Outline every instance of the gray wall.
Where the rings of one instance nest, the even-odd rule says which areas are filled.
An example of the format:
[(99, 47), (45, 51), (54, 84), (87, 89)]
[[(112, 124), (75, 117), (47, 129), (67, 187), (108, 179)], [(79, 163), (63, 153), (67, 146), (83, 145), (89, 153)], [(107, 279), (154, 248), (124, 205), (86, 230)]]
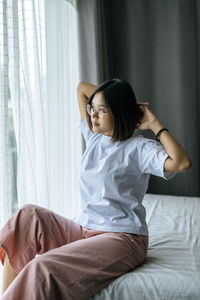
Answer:
[[(185, 0), (99, 0), (78, 0), (79, 39), (80, 49), (79, 53), (81, 64), (80, 68), (81, 74), (81, 80), (97, 84), (110, 78), (122, 78), (130, 82), (138, 100), (147, 100), (151, 103), (150, 108), (158, 117), (185, 149), (191, 158), (193, 163), (192, 167), (189, 171), (179, 174), (169, 182), (160, 178), (151, 176), (148, 192), (152, 193), (191, 196), (200, 196), (200, 160), (199, 156), (200, 150), (200, 123), (199, 119), (200, 111), (200, 84), (199, 80), (200, 62), (199, 57), (200, 51), (199, 47), (200, 27), (199, 15), (200, 11), (200, 1)], [(154, 138), (153, 133), (141, 131), (144, 136)]]

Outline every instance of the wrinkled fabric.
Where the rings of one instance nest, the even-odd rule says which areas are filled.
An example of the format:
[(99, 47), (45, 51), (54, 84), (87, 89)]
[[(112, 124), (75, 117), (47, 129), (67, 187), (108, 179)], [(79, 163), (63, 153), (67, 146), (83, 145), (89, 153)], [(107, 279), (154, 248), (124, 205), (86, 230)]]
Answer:
[(80, 167), (80, 174), (79, 187), (81, 199), (81, 210), (75, 221), (82, 226), (88, 228), (95, 230), (102, 230), (106, 231), (131, 233), (144, 235), (148, 235), (148, 230), (145, 218), (146, 214), (142, 201), (148, 187), (149, 179), (151, 174), (167, 179), (174, 177), (176, 173), (168, 172), (164, 171), (164, 163), (168, 156), (162, 144), (154, 140), (145, 138), (142, 136), (133, 136), (126, 140), (113, 143), (111, 141), (111, 137), (103, 134), (95, 134), (91, 132), (88, 126), (87, 119), (84, 119), (80, 125), (80, 129), (86, 141), (86, 148), (81, 160)]
[(116, 278), (126, 273), (131, 271), (143, 263), (147, 255), (148, 241), (148, 237), (146, 236), (120, 232), (110, 232), (91, 230), (83, 227), (71, 220), (65, 218), (47, 209), (34, 205), (26, 205), (14, 214), (0, 231), (0, 246), (7, 254), (12, 268), (19, 274), (0, 299), (3, 300), (31, 300), (80, 299), (86, 299), (102, 289)]
[(179, 300), (200, 300), (200, 204), (200, 197), (188, 197), (150, 194), (146, 194), (143, 202), (147, 212), (147, 222), (149, 230), (149, 239), (148, 256), (143, 265), (132, 272), (122, 275), (98, 293), (87, 300)]

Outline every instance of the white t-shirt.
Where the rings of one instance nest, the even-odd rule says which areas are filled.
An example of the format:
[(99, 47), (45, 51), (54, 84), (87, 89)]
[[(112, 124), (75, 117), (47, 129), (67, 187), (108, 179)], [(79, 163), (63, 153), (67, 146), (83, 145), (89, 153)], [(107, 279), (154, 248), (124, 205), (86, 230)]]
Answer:
[(142, 203), (143, 198), (148, 187), (150, 174), (162, 177), (166, 179), (173, 177), (175, 173), (164, 172), (163, 168), (165, 160), (168, 156), (163, 147), (160, 143), (151, 139), (144, 138), (143, 136), (131, 137), (125, 141), (112, 143), (111, 137), (100, 134), (95, 134), (90, 130), (86, 118), (80, 123), (80, 128), (86, 142), (86, 149), (82, 157), (80, 165), (80, 178), (79, 182), (82, 210), (79, 216), (76, 218), (76, 222), (89, 229), (107, 231), (133, 233), (137, 234), (148, 235), (148, 228), (145, 220), (146, 216), (145, 209)]

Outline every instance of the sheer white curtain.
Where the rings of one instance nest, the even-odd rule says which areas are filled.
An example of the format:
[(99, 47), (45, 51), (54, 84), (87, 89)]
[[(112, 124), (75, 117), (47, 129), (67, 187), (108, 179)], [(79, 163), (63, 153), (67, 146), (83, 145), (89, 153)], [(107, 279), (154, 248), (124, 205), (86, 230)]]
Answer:
[(76, 88), (79, 80), (78, 63), (77, 14), (75, 6), (64, 0), (0, 0), (1, 5), (0, 16), (3, 21), (0, 25), (0, 38), (1, 44), (0, 49), (1, 69), (0, 85), (1, 95), (0, 118), (0, 202), (1, 226), (12, 213), (9, 180), (9, 170), (8, 117), (8, 84), (10, 89), (17, 146), (17, 186), (18, 206), (28, 203), (34, 203), (49, 208), (66, 217), (74, 219), (79, 209), (80, 199), (78, 186), (79, 166), (82, 153), (81, 144), (81, 136), (79, 128), (80, 118), (77, 101)]
[(75, 218), (79, 210), (80, 198), (78, 186), (79, 166), (82, 153), (81, 144), (81, 136), (79, 127), (80, 119), (77, 101), (76, 88), (79, 80), (78, 59), (77, 19), (76, 1), (54, 0), (0, 0), (0, 50), (0, 164), (0, 227), (13, 213), (11, 178), (11, 168), (8, 121), (9, 91), (13, 110), (14, 128), (16, 136), (17, 152), (17, 192), (18, 206), (28, 203), (34, 203), (49, 208), (62, 215), (71, 219)]
[[(18, 198), (19, 206), (25, 203), (33, 203), (50, 208), (61, 214), (71, 218), (75, 216), (79, 202), (78, 181), (79, 163), (81, 155), (80, 142), (81, 137), (78, 127), (80, 120), (76, 97), (76, 88), (78, 81), (78, 53), (76, 19), (76, 11), (73, 6), (63, 0), (56, 1), (52, 0), (27, 0), (23, 1), (16, 1), (12, 11), (12, 17), (8, 19), (15, 21), (9, 26), (15, 39), (9, 39), (13, 60), (10, 66), (10, 75), (11, 97), (13, 101), (15, 126), (18, 151)], [(10, 8), (14, 1), (10, 0)]]
[(0, 226), (9, 218), (12, 213), (11, 192), (11, 176), (10, 172), (11, 170), (11, 166), (9, 140), (9, 121), (8, 110), (9, 102), (8, 89), (9, 85), (8, 78), (8, 46), (7, 23), (6, 12), (7, 6), (5, 1), (0, 0)]
[(46, 2), (46, 36), (47, 43), (46, 47), (47, 51), (47, 73), (48, 91), (47, 89), (49, 123), (48, 127), (49, 137), (48, 143), (49, 147), (48, 163), (51, 167), (49, 170), (49, 184), (51, 193), (49, 195), (50, 207), (59, 213), (63, 214), (67, 217), (74, 218), (78, 212), (80, 202), (80, 198), (78, 186), (79, 170), (80, 161), (82, 154), (80, 129), (78, 128), (80, 123), (80, 115), (78, 107), (76, 91), (79, 79), (78, 58), (77, 13), (74, 7), (66, 1), (55, 1), (51, 0)]

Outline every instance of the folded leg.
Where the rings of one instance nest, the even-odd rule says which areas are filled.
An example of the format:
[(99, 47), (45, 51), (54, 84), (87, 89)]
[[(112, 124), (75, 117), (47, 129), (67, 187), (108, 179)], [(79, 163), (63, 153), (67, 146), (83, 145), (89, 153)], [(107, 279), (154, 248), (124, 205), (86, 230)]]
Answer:
[(38, 256), (27, 264), (10, 286), (4, 294), (1, 300), (52, 300), (56, 299), (65, 300), (77, 299), (81, 300), (85, 300), (106, 286), (116, 278), (132, 270), (143, 263), (146, 257), (148, 242), (148, 237), (131, 234), (106, 232), (104, 233), (88, 237), (84, 239), (75, 241), (71, 243), (49, 251), (43, 254)]
[(29, 204), (22, 207), (12, 216), (0, 231), (0, 258), (3, 265), (6, 251), (10, 264), (16, 273), (19, 273), (29, 261), (33, 259), (37, 254), (41, 254), (50, 250), (83, 238), (82, 227), (71, 220), (63, 217), (47, 209), (34, 205)]

